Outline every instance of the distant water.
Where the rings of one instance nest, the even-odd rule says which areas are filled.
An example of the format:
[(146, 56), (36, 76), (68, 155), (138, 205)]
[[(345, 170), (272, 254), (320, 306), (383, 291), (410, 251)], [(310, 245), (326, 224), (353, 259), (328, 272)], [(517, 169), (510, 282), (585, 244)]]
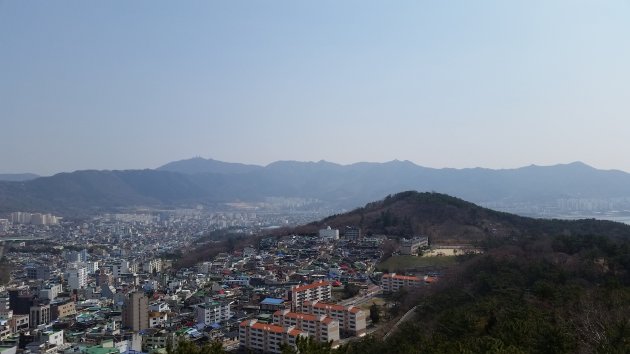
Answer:
[(612, 221), (623, 223), (630, 225), (630, 215), (616, 216), (618, 215), (559, 215), (557, 216), (553, 216), (553, 218), (564, 219), (568, 220), (587, 219), (607, 220)]
[(630, 225), (630, 216), (621, 216), (615, 217), (617, 216), (610, 216), (612, 217), (597, 218), (603, 220), (607, 220), (619, 222), (623, 223), (628, 224)]

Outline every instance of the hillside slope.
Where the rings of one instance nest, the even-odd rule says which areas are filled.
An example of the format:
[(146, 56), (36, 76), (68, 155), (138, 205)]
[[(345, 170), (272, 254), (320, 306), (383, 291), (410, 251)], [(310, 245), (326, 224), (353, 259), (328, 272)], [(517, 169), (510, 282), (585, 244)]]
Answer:
[(336, 215), (289, 231), (300, 233), (314, 233), (327, 226), (338, 228), (342, 231), (345, 226), (360, 226), (365, 234), (382, 234), (403, 236), (426, 235), (435, 243), (451, 244), (477, 242), (491, 238), (516, 238), (524, 236), (600, 234), (614, 237), (630, 237), (630, 226), (615, 222), (596, 220), (576, 220), (572, 221), (562, 220), (535, 219), (487, 209), (466, 201), (440, 193), (408, 191), (389, 196), (380, 201), (369, 203), (363, 207), (344, 214)]

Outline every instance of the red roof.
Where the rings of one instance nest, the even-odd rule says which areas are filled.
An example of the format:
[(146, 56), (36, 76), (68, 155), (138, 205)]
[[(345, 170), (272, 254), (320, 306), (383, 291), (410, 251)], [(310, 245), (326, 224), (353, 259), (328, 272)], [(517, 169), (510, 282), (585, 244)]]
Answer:
[(382, 278), (390, 278), (394, 279), (403, 280), (418, 281), (421, 279), (415, 276), (409, 276), (393, 274), (386, 274), (382, 276), (384, 277)]
[(274, 313), (274, 316), (282, 316), (290, 318), (299, 319), (310, 321), (317, 321), (319, 317), (311, 314), (293, 312), (289, 312), (283, 315), (282, 312), (284, 311), (280, 310), (279, 310)]
[[(256, 322), (252, 325), (249, 324), (254, 321), (246, 320), (240, 323), (240, 327), (250, 327), (253, 329), (259, 330), (267, 332), (280, 333), (285, 333), (285, 328), (281, 326), (273, 324), (267, 324)], [(288, 335), (295, 336), (299, 335), (303, 332), (297, 329), (295, 329), (288, 331)]]
[(346, 309), (347, 308), (341, 305), (318, 302), (317, 301), (314, 305), (313, 303), (309, 301), (305, 301), (303, 306), (311, 306), (311, 304), (314, 308), (323, 309), (328, 309), (338, 311), (345, 311)]

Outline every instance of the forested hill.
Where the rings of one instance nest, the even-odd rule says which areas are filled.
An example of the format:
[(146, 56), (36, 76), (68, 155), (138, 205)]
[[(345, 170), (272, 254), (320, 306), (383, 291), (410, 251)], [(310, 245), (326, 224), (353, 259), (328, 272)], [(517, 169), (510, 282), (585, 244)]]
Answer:
[(412, 317), (384, 340), (378, 334), (333, 350), (318, 351), (310, 348), (299, 353), (371, 354), (390, 353), (440, 354), (449, 353), (616, 353), (621, 354), (630, 353), (630, 240), (591, 235), (576, 236), (556, 236), (512, 241), (487, 249), (486, 254), (474, 256), (451, 269), (435, 286), (428, 286), (406, 293), (395, 294), (396, 303), (389, 311), (395, 316), (399, 316), (412, 308)]
[(313, 233), (322, 228), (329, 226), (342, 230), (347, 226), (360, 226), (364, 234), (381, 234), (403, 236), (422, 235), (429, 236), (433, 243), (467, 243), (485, 240), (489, 238), (516, 238), (524, 236), (561, 235), (573, 235), (594, 234), (630, 238), (630, 226), (620, 223), (590, 219), (570, 221), (528, 218), (484, 208), (458, 198), (438, 193), (408, 191), (389, 196), (380, 201), (369, 203), (363, 207), (344, 214), (334, 215), (317, 222), (293, 229), (287, 232), (306, 233)]

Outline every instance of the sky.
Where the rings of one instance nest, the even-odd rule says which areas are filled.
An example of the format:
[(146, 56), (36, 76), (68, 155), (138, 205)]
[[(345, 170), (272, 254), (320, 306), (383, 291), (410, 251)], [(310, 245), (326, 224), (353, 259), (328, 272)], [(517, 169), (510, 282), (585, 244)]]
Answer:
[(83, 169), (121, 169), (154, 168), (171, 161), (198, 156), (233, 162), (265, 164), (278, 160), (329, 161), (345, 164), (361, 161), (409, 160), (426, 167), (467, 167), (512, 168), (533, 164), (544, 165), (582, 161), (598, 168), (630, 170), (630, 1), (531, 0), (523, 1), (422, 1), (270, 1), (56, 1), (0, 0), (0, 173), (32, 172), (44, 175)]

